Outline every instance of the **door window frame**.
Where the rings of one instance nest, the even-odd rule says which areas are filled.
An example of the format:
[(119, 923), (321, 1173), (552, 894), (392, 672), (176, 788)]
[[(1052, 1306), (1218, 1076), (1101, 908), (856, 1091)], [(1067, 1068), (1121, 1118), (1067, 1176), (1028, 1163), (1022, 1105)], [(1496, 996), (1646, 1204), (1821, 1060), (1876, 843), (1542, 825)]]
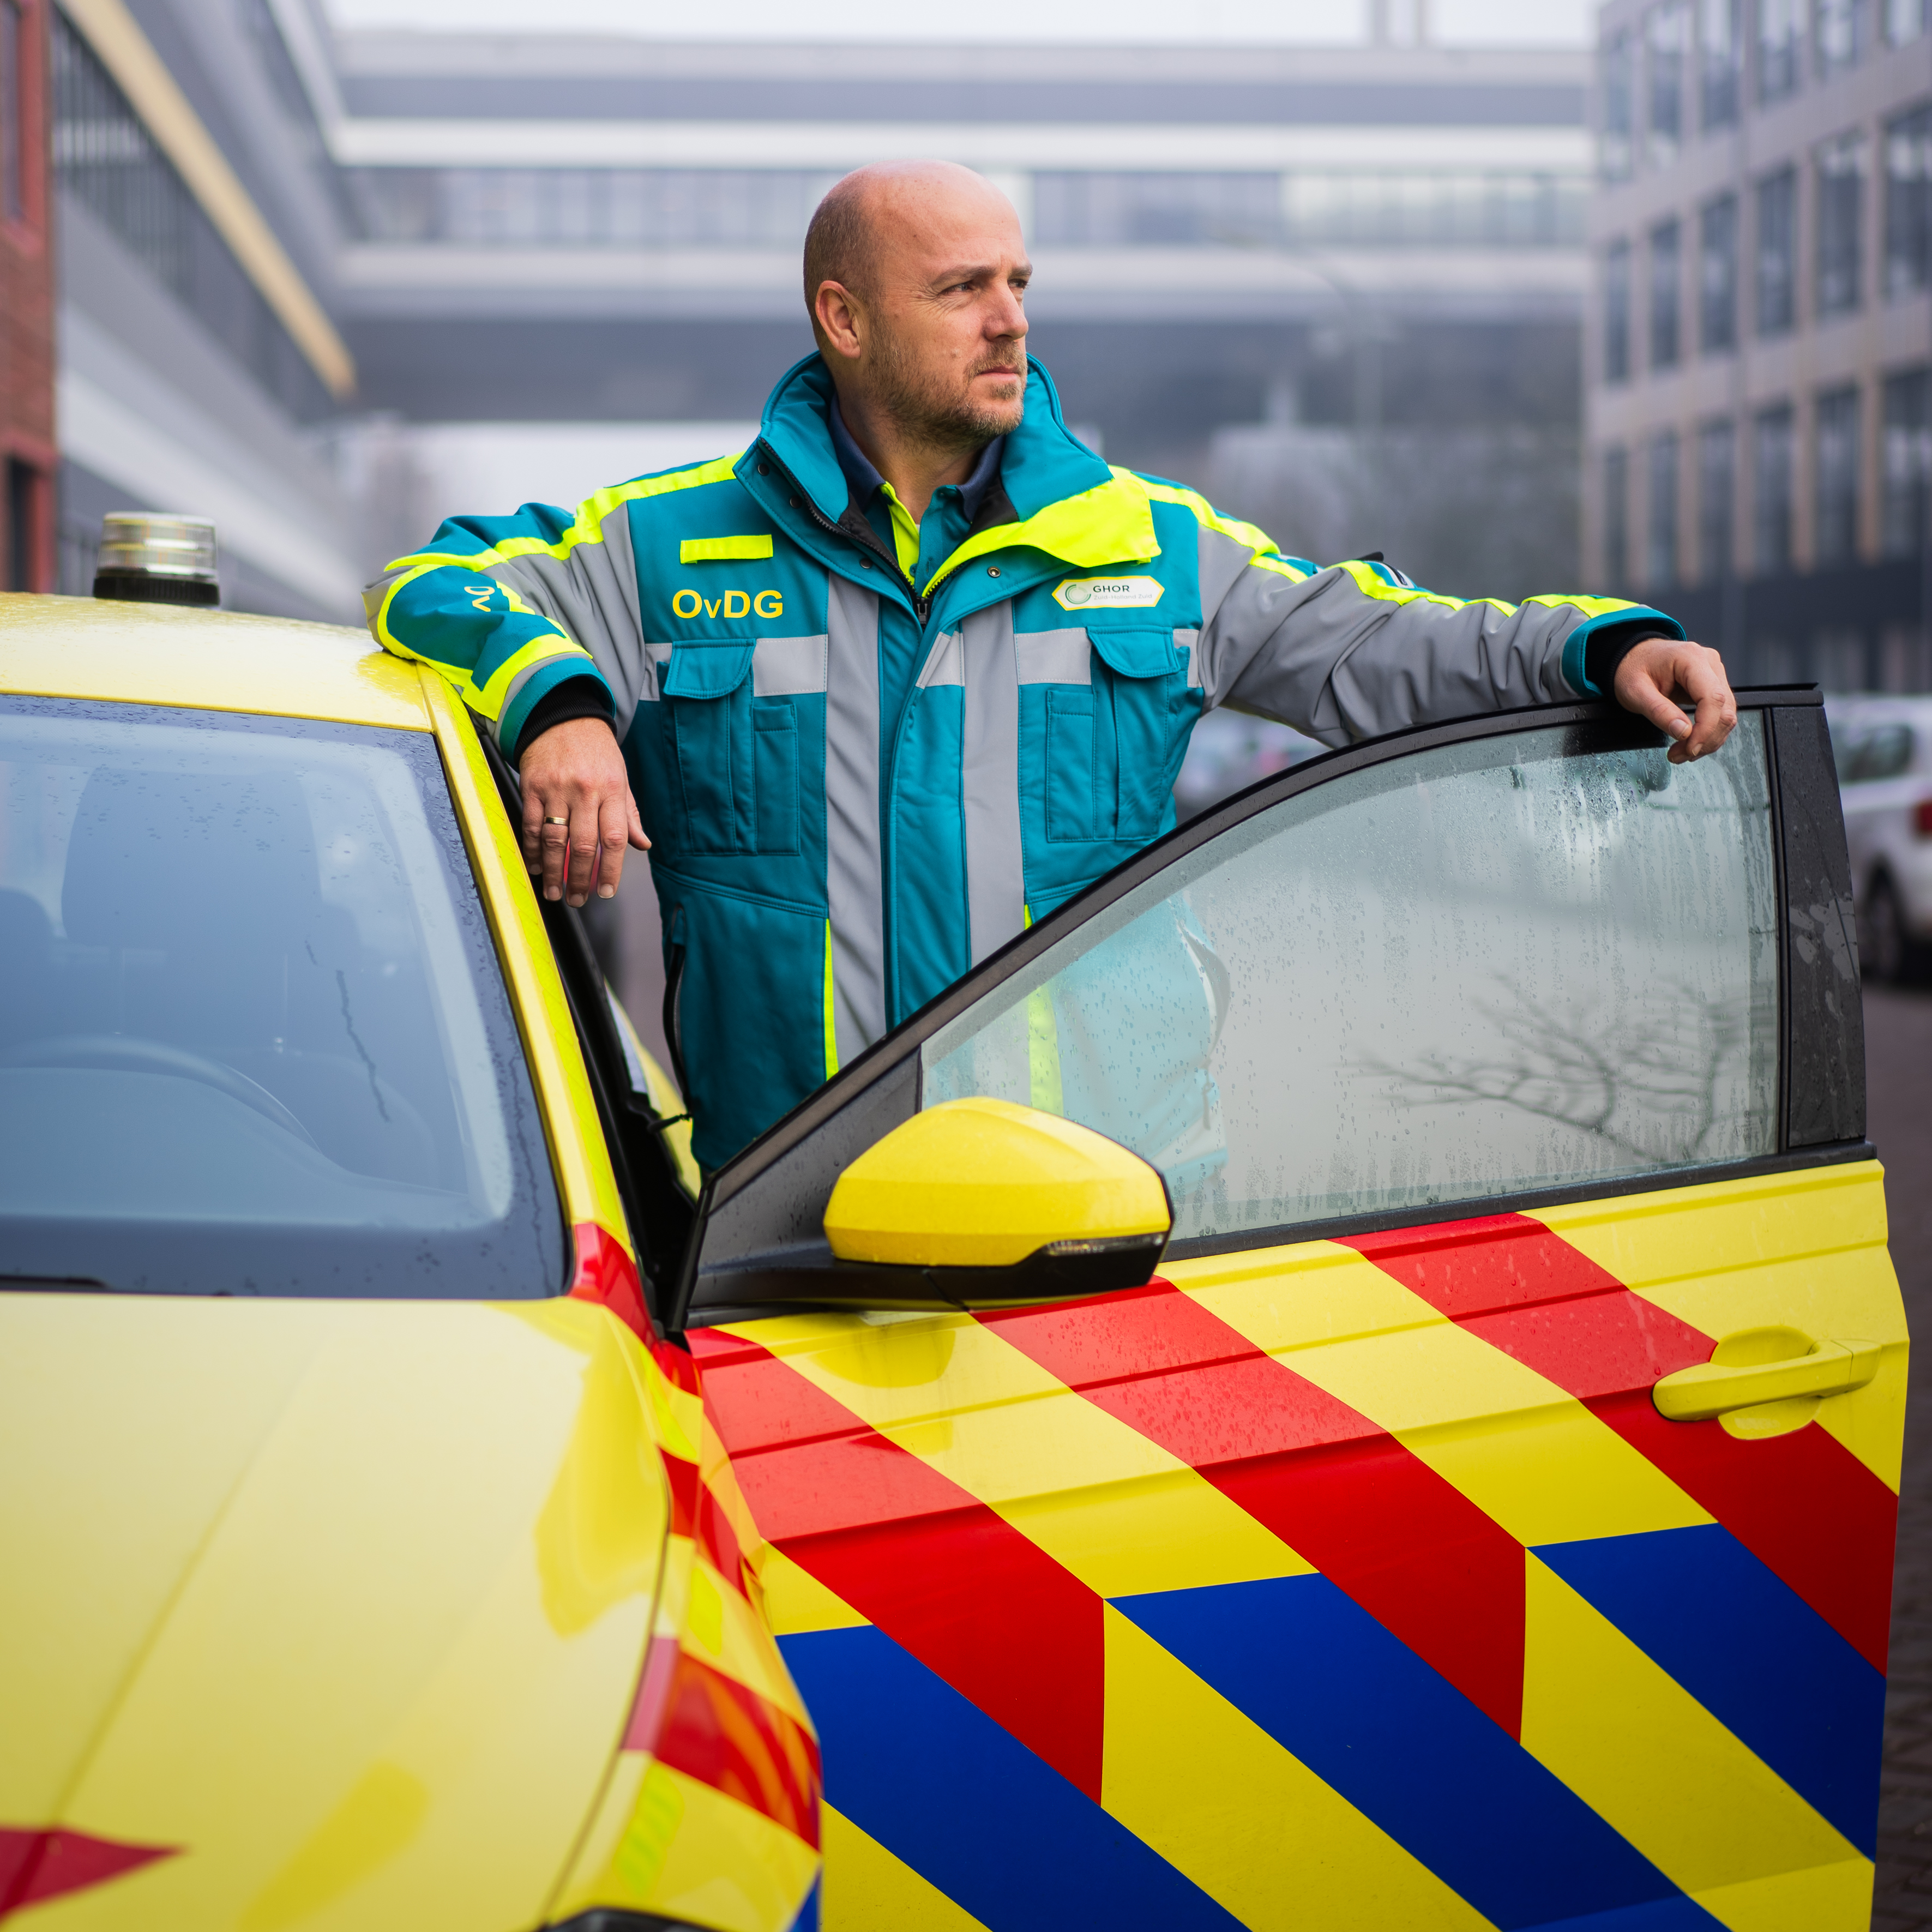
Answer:
[[(1515, 710), (1389, 734), (1334, 752), (1268, 778), (1178, 827), (1022, 933), (877, 1042), (706, 1180), (667, 1324), (672, 1330), (812, 1307), (957, 1307), (967, 1305), (942, 1271), (837, 1262), (823, 1234), (822, 1213), (839, 1172), (919, 1108), (924, 1042), (1088, 920), (1186, 856), (1290, 798), (1362, 770), (1477, 740), (1558, 728), (1589, 730), (1592, 751), (1665, 747), (1664, 734), (1608, 701), (1588, 701)], [(1776, 1151), (1749, 1159), (1348, 1215), (1174, 1242), (1174, 1258), (1248, 1250), (1867, 1159), (1862, 1022), (1850, 873), (1834, 762), (1816, 686), (1756, 687), (1736, 693), (1738, 710), (1763, 714), (1778, 920)]]

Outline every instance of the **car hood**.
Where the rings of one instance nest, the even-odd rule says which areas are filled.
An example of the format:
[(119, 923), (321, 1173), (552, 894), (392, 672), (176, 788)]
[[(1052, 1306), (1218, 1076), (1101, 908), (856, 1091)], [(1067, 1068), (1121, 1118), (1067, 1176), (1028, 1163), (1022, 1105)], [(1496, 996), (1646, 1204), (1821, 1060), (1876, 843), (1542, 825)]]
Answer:
[(662, 1559), (668, 1496), (648, 1425), (638, 1346), (607, 1312), (586, 1304), (357, 1303), (4, 1293), (0, 1314), (0, 1900), (31, 1905), (35, 1927), (280, 1929), (527, 1928), (538, 1923), (610, 1766), (633, 1696)]

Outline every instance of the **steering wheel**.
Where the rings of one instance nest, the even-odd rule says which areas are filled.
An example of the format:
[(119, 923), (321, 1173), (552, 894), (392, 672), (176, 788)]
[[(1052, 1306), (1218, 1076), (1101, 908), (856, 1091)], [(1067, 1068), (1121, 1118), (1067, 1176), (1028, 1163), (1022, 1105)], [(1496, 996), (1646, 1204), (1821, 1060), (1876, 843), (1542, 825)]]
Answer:
[(212, 1088), (252, 1110), (320, 1153), (321, 1150), (301, 1120), (270, 1091), (237, 1070), (218, 1060), (161, 1042), (135, 1036), (109, 1034), (76, 1034), (56, 1036), (22, 1045), (0, 1054), (0, 1066), (156, 1073), (193, 1081)]

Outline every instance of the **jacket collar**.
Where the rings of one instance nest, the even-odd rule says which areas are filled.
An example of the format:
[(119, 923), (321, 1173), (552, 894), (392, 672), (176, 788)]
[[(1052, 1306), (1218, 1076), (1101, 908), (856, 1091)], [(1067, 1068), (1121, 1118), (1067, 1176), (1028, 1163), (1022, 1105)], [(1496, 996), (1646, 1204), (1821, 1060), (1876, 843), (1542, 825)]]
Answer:
[[(1020, 426), (1005, 438), (998, 479), (1017, 520), (980, 529), (949, 557), (935, 574), (934, 582), (971, 557), (1016, 546), (1030, 546), (1080, 568), (1151, 558), (1159, 554), (1148, 500), (1072, 436), (1065, 426), (1057, 392), (1044, 366), (1029, 356), (1024, 414)], [(847, 508), (850, 487), (834, 444), (828, 418), (833, 393), (830, 373), (816, 352), (782, 376), (768, 400), (761, 422), (761, 440), (829, 521), (836, 523)], [(755, 452), (747, 452), (739, 468), (751, 464)]]

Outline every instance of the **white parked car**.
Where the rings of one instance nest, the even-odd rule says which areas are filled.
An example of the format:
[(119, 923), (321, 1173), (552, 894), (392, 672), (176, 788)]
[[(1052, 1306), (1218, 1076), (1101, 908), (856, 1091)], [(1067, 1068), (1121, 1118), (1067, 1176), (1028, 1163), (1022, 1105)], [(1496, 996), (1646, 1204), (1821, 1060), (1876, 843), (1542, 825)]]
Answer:
[(1886, 982), (1912, 976), (1932, 964), (1932, 698), (1863, 698), (1831, 700), (1828, 707), (1852, 872), (1862, 962), (1869, 976)]

